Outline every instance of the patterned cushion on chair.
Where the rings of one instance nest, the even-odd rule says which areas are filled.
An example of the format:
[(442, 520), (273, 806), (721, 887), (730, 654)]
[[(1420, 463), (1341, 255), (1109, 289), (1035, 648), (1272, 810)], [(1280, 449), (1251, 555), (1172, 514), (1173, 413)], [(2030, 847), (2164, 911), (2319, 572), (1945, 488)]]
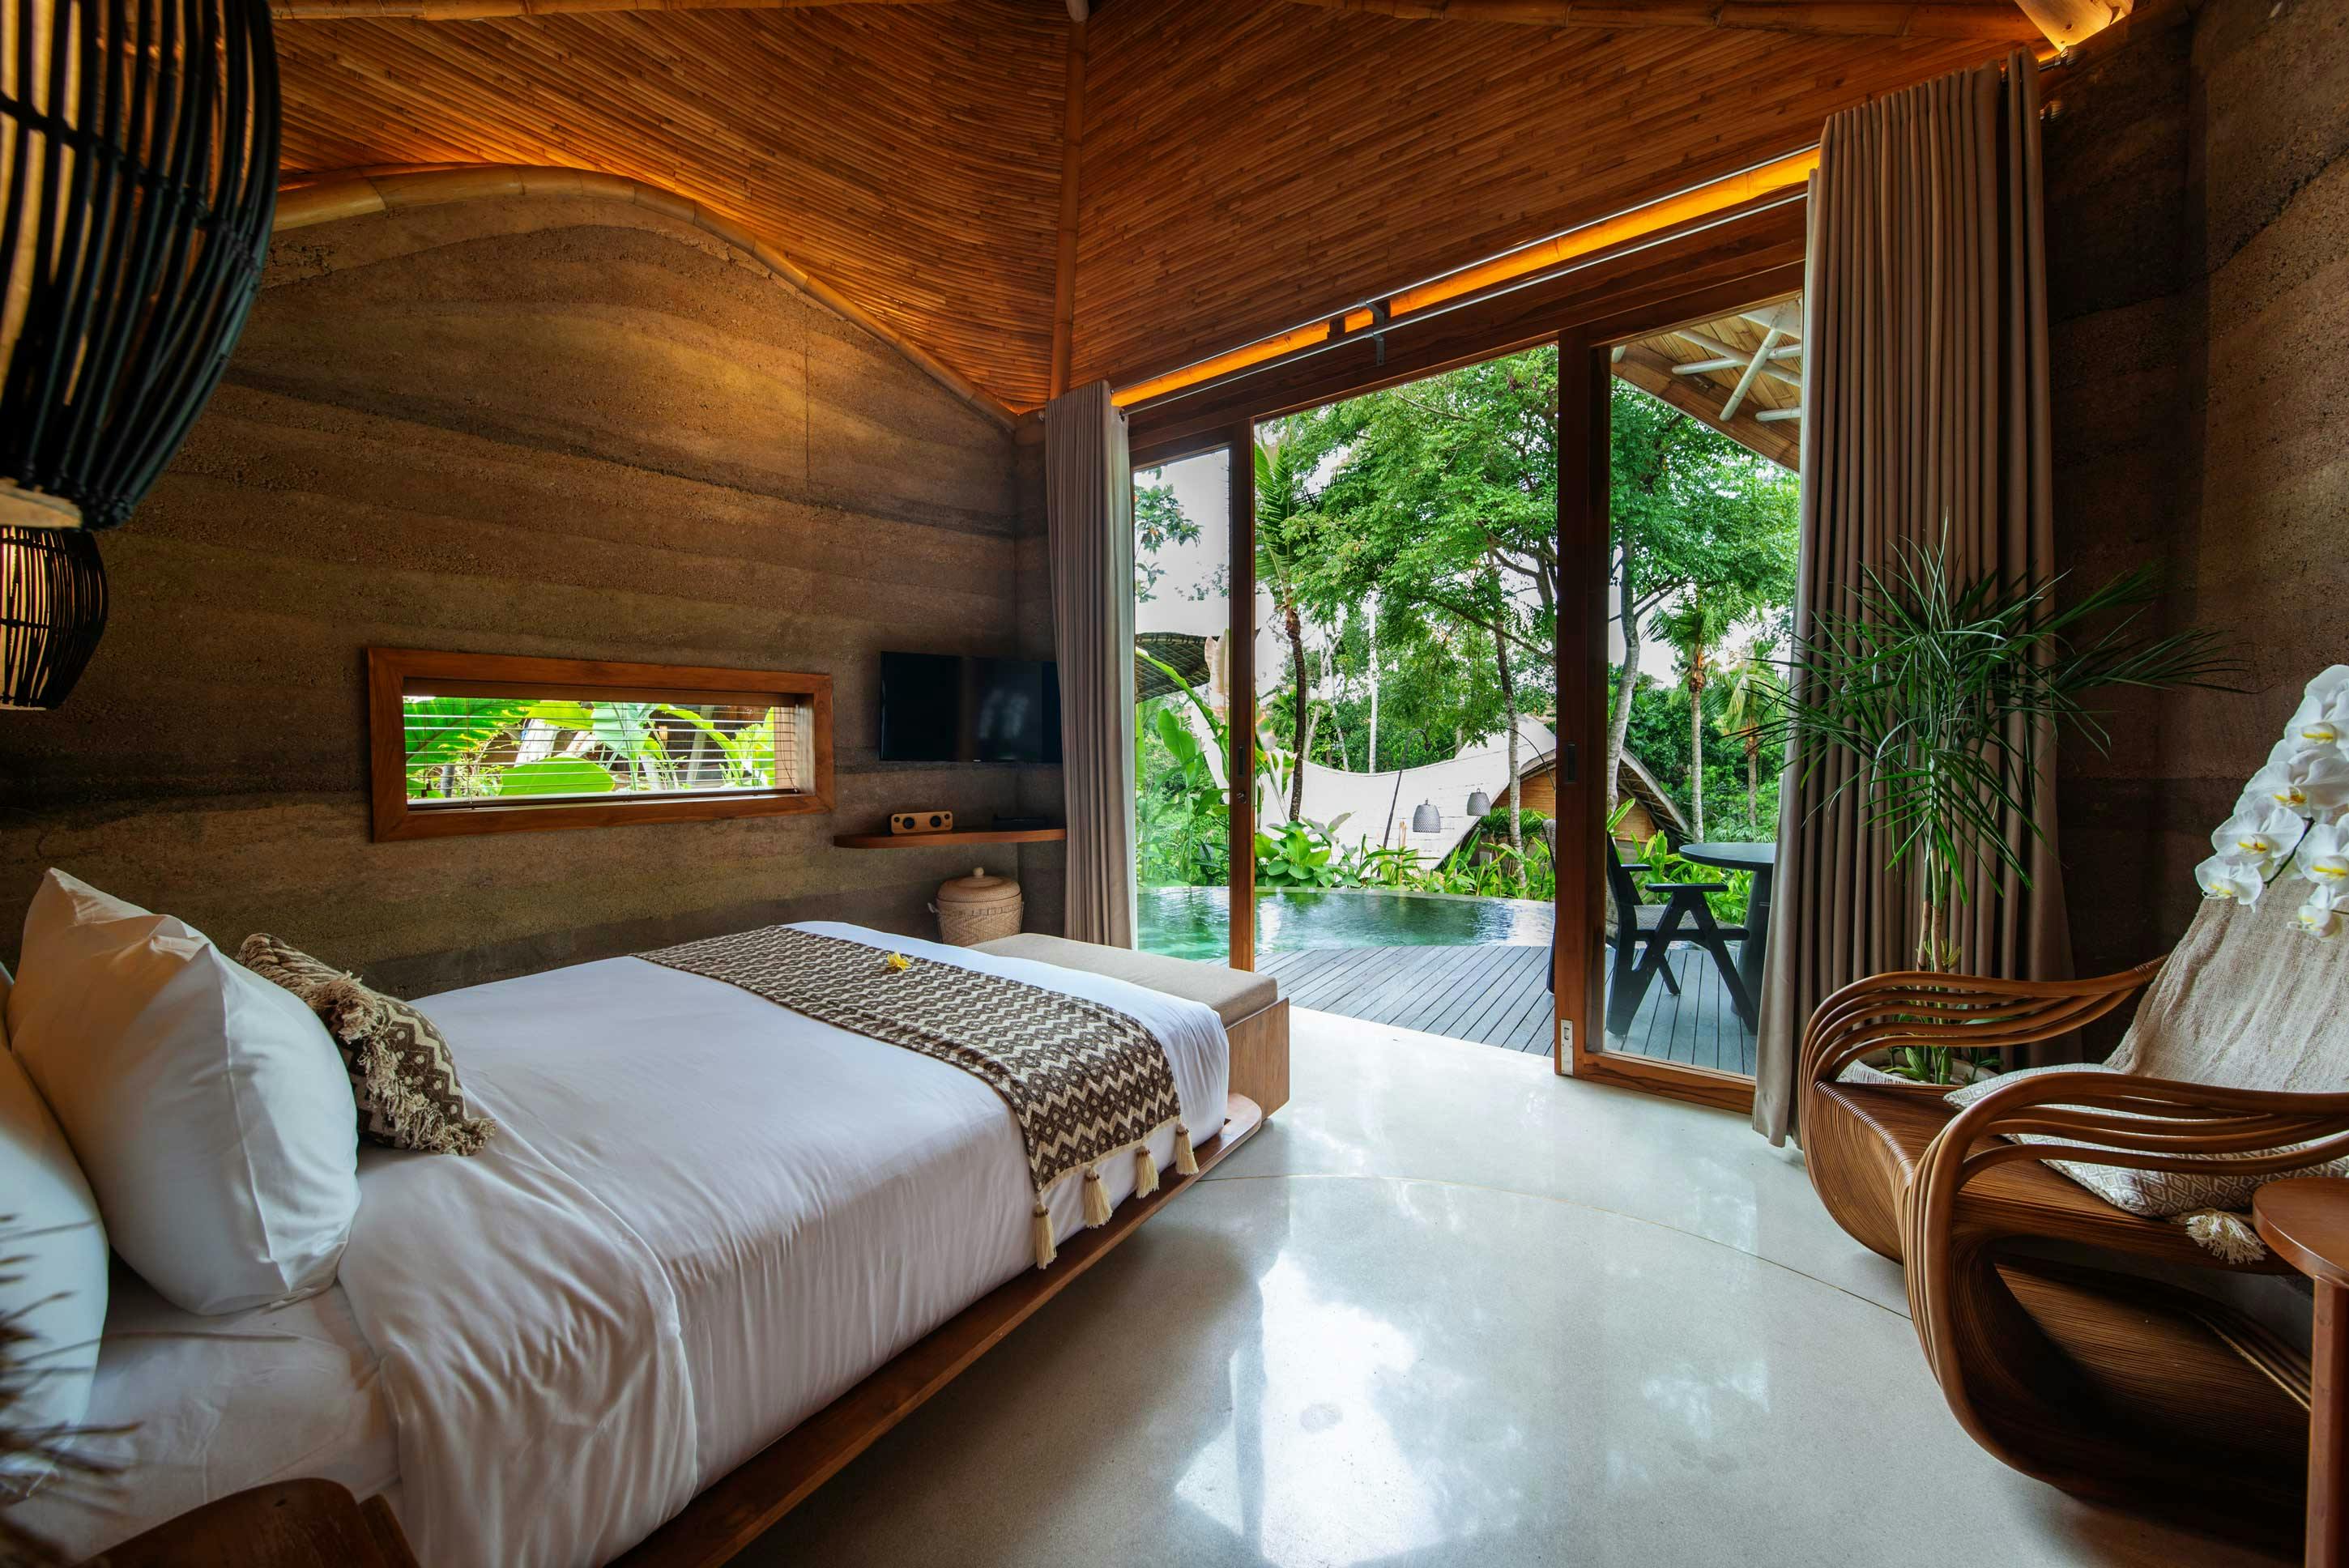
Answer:
[[(2333, 1160), (2294, 1170), (2250, 1175), (2230, 1175), (2224, 1168), (2229, 1161), (2262, 1157), (2266, 1150), (2245, 1154), (2219, 1154), (2192, 1157), (2210, 1167), (2209, 1173), (2184, 1174), (2050, 1159), (2044, 1163), (2126, 1212), (2154, 1218), (2169, 1218), (2210, 1210), (2248, 1211), (2256, 1189), (2269, 1182), (2297, 1177), (2349, 1177), (2349, 1159)], [(2127, 1076), (2108, 1064), (2064, 1064), (2023, 1069), (1969, 1084), (1944, 1096), (1947, 1102), (1961, 1111), (2013, 1078), (2055, 1071), (2091, 1071)], [(2044, 1134), (2013, 1134), (2013, 1142), (2062, 1146), (2067, 1140)]]
[(479, 1151), (497, 1128), (488, 1118), (470, 1118), (448, 1042), (423, 1014), (266, 934), (254, 934), (241, 945), (239, 963), (303, 999), (323, 1021), (340, 1049), (353, 1086), (361, 1135), (390, 1148), (466, 1156)]

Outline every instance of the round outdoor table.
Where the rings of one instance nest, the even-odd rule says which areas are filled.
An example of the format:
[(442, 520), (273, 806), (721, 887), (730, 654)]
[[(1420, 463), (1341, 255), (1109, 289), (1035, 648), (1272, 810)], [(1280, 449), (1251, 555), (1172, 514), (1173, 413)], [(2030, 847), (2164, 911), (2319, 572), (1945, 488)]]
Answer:
[(2349, 1182), (2329, 1178), (2303, 1178), (2273, 1181), (2256, 1190), (2253, 1207), (2256, 1232), (2280, 1257), (2314, 1282), (2309, 1470), (2304, 1562), (2313, 1568), (2333, 1568), (2349, 1559), (2349, 1519), (2344, 1516), (2349, 1489)]
[(1681, 846), (1676, 852), (1683, 861), (1724, 870), (1749, 871), (1754, 874), (1744, 919), (1747, 933), (1741, 948), (1738, 964), (1739, 977), (1758, 1015), (1774, 882), (1776, 848), (1775, 842), (1691, 842)]

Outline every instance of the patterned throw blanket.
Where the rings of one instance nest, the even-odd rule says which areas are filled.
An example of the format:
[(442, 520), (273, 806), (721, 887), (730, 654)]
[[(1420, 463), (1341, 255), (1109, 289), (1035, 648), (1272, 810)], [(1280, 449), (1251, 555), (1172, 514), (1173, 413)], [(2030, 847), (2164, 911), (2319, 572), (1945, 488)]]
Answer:
[(1100, 1171), (1108, 1158), (1132, 1153), (1137, 1198), (1155, 1191), (1159, 1174), (1146, 1143), (1161, 1128), (1174, 1126), (1176, 1169), (1186, 1176), (1198, 1169), (1164, 1048), (1143, 1023), (1104, 1005), (1010, 978), (917, 958), (903, 968), (885, 952), (859, 943), (779, 925), (637, 954), (647, 961), (730, 984), (809, 1017), (949, 1063), (988, 1084), (1010, 1108), (1023, 1138), (1036, 1198), (1031, 1228), (1039, 1268), (1050, 1264), (1056, 1252), (1046, 1198), (1058, 1182), (1082, 1171), (1084, 1222), (1099, 1226), (1112, 1214)]

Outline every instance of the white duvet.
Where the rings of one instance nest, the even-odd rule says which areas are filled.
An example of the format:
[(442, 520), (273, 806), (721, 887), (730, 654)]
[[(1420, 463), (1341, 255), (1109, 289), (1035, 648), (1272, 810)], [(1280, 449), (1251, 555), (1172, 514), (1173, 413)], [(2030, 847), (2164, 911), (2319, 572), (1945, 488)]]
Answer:
[[(1031, 1191), (1018, 1127), (998, 1095), (956, 1067), (810, 1020), (724, 983), (625, 957), (444, 994), (419, 1002), (451, 1041), (469, 1095), (503, 1128), (485, 1153), (469, 1161), (373, 1151), (362, 1157), (362, 1207), (339, 1276), (358, 1326), (380, 1358), (379, 1384), (396, 1418), (400, 1482), (397, 1504), (421, 1561), (443, 1567), (598, 1564), (640, 1540), (705, 1487), (985, 1292), (1032, 1266)], [(1087, 995), (1140, 1018), (1165, 1046), (1185, 1117), (1202, 1140), (1221, 1122), (1228, 1047), (1212, 1009), (1111, 979), (825, 923), (801, 928)], [(1056, 1233), (1079, 1228), (1077, 1182), (1054, 1193)], [(1102, 1176), (1113, 1202), (1131, 1195), (1132, 1162), (1110, 1161)], [(1171, 1164), (1171, 1130), (1153, 1151)]]

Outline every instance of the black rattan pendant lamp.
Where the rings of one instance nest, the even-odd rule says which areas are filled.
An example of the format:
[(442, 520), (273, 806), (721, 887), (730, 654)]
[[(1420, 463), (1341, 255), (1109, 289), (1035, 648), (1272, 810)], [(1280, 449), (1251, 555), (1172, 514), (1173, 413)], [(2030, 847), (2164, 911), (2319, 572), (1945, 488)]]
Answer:
[(0, 0), (0, 707), (57, 707), (87, 665), (105, 624), (105, 584), (93, 532), (122, 523), (169, 461), (217, 383), (258, 287), (274, 204), (280, 126), (276, 68), (265, 0)]

